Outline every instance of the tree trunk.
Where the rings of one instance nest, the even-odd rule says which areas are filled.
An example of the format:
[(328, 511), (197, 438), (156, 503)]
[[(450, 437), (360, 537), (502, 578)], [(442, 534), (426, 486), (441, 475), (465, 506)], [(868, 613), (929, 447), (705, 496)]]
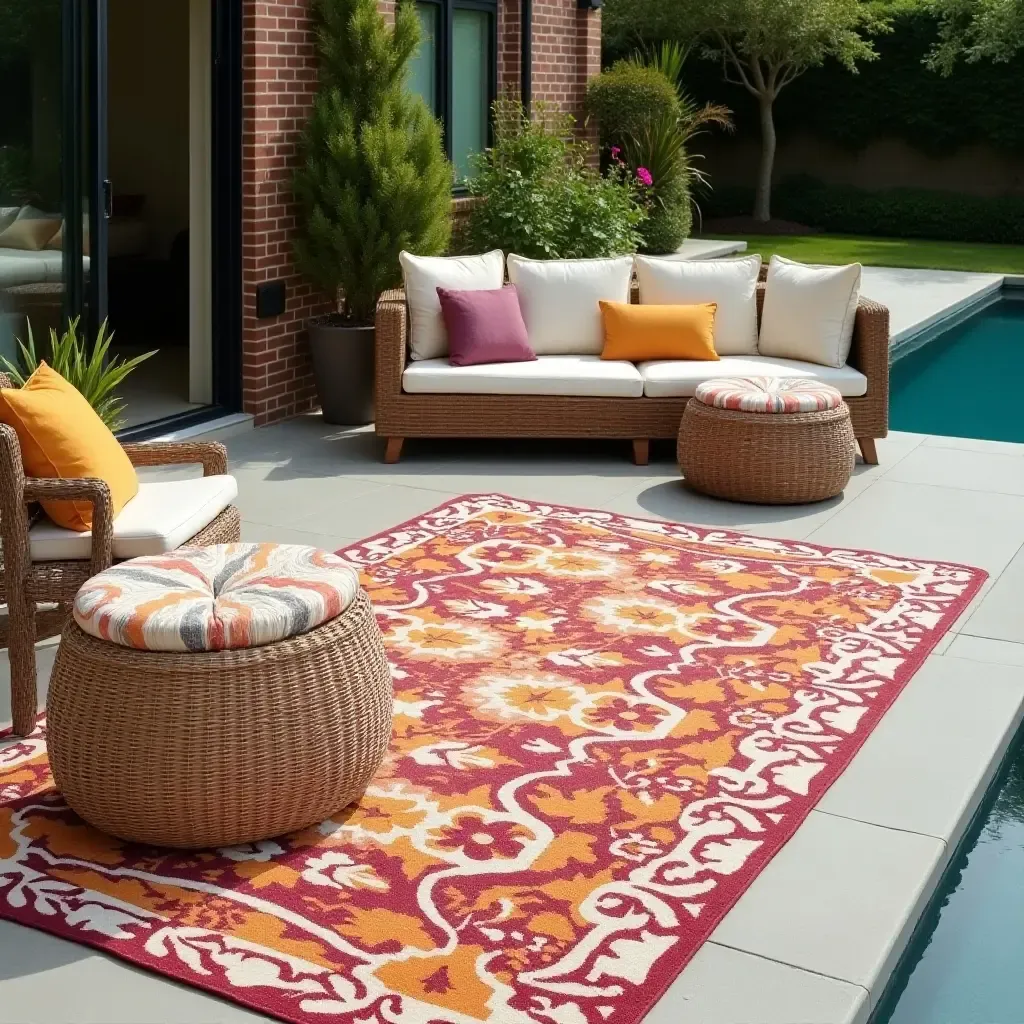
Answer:
[(770, 221), (772, 180), (776, 147), (776, 135), (773, 117), (773, 99), (763, 93), (758, 99), (759, 105), (762, 145), (755, 200), (754, 219), (760, 222)]

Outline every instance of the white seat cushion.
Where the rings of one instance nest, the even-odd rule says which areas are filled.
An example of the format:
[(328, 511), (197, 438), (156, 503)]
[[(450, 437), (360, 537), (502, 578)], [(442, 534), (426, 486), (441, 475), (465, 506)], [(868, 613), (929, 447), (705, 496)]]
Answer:
[(736, 259), (714, 260), (690, 260), (637, 256), (635, 262), (641, 303), (657, 305), (688, 305), (715, 302), (717, 306), (714, 327), (714, 347), (718, 355), (756, 355), (758, 351), (757, 284), (762, 261), (757, 254)]
[(864, 396), (867, 391), (867, 377), (851, 366), (833, 367), (795, 360), (760, 356), (724, 356), (718, 362), (696, 361), (652, 361), (639, 364), (639, 371), (644, 379), (644, 396), (654, 398), (679, 397), (694, 397), (697, 386), (713, 379), (773, 377), (790, 378), (796, 377), (812, 379), (833, 386), (844, 398)]
[(562, 355), (558, 356), (539, 356), (537, 360), (528, 362), (501, 363), (455, 367), (450, 365), (447, 359), (432, 359), (410, 364), (403, 373), (403, 387), (406, 392), (416, 394), (428, 393), (561, 396), (570, 397), (616, 397), (639, 398), (643, 393), (643, 380), (636, 366), (626, 361), (601, 360), (598, 356)]
[[(209, 524), (236, 499), (238, 490), (234, 476), (222, 475), (181, 480), (140, 482), (138, 494), (124, 507), (113, 523), (113, 557), (118, 560), (168, 552), (180, 546)], [(59, 527), (44, 519), (30, 529), (30, 549), (32, 560), (47, 561), (88, 559), (91, 554), (91, 532), (76, 532)]]
[(574, 354), (600, 355), (604, 344), (604, 327), (599, 305), (600, 300), (629, 303), (633, 266), (633, 256), (602, 259), (561, 260), (532, 260), (510, 254), (507, 261), (510, 281), (516, 286), (531, 348), (540, 356)]
[(501, 249), (478, 256), (442, 257), (420, 257), (404, 251), (398, 255), (402, 269), (410, 320), (409, 347), (412, 360), (430, 359), (446, 355), (448, 351), (448, 336), (437, 291), (438, 287), (457, 290), (495, 290), (503, 287), (505, 263)]
[(846, 363), (851, 347), (860, 290), (862, 271), (861, 264), (822, 267), (800, 264), (773, 254), (768, 269), (759, 338), (758, 351), (760, 355), (801, 360), (839, 368)]

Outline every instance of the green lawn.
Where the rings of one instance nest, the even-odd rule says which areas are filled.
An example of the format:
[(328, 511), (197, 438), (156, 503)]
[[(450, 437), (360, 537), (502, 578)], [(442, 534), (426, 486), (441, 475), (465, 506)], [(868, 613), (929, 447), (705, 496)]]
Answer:
[(1024, 274), (1024, 246), (909, 240), (820, 234), (796, 236), (740, 236), (714, 235), (723, 238), (741, 238), (748, 242), (748, 252), (761, 254), (766, 261), (773, 253), (805, 263), (842, 264), (857, 262), (871, 266), (878, 266)]

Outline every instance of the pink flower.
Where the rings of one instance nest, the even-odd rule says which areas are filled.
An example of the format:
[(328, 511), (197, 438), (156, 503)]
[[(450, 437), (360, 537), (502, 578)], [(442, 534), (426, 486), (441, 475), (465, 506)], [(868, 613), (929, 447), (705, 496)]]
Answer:
[(649, 170), (643, 166), (636, 169), (636, 178), (645, 186), (650, 187), (653, 183), (653, 178)]
[(610, 151), (611, 158), (614, 160), (618, 158), (621, 152), (621, 148), (617, 146), (613, 146)]

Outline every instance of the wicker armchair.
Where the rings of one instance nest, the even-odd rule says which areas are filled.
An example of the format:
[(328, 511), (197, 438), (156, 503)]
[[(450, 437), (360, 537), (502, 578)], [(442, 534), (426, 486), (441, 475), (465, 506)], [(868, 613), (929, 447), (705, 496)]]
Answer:
[[(60, 633), (68, 617), (70, 604), (83, 582), (113, 564), (113, 516), (108, 484), (98, 479), (63, 480), (25, 477), (17, 435), (12, 428), (0, 423), (0, 602), (8, 605), (7, 621), (0, 618), (0, 647), (8, 648), (11, 680), (11, 703), (15, 735), (27, 735), (34, 727), (38, 705), (34, 642)], [(34, 562), (30, 556), (30, 507), (42, 499), (88, 500), (93, 510), (91, 558), (87, 560)], [(135, 467), (201, 463), (205, 477), (227, 473), (227, 458), (225, 446), (213, 443), (150, 443), (123, 446)], [(240, 513), (231, 505), (186, 543), (194, 545), (234, 542), (240, 540)], [(0, 373), (0, 388), (12, 387), (9, 377)]]

